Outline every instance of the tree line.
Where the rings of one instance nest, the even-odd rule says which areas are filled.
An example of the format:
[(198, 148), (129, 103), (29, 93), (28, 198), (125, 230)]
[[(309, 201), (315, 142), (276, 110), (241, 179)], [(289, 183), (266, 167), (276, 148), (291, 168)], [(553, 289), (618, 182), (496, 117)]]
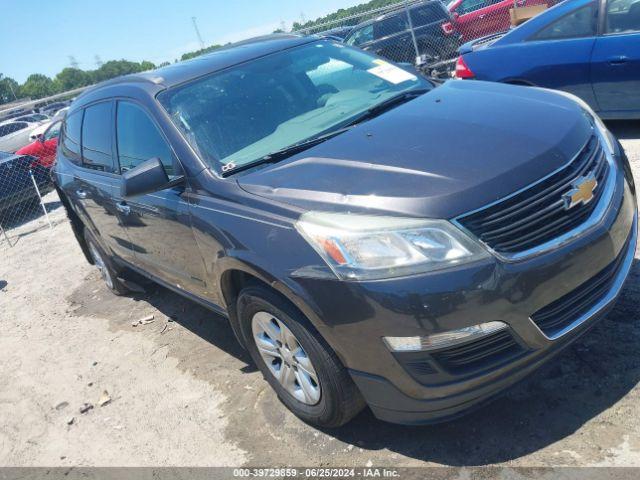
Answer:
[[(292, 26), (292, 31), (296, 31), (319, 26), (332, 22), (336, 23), (335, 27), (342, 26), (337, 22), (345, 18), (366, 13), (373, 10), (402, 2), (404, 0), (371, 0), (367, 2), (347, 8), (342, 8), (334, 12), (319, 18), (302, 23), (298, 22), (294, 22)], [(358, 23), (358, 19), (356, 18), (344, 24), (344, 26), (354, 26)]]
[(65, 68), (53, 78), (37, 73), (29, 75), (25, 82), (20, 84), (10, 77), (3, 76), (0, 72), (0, 104), (12, 102), (18, 99), (26, 98), (37, 99), (93, 84), (122, 75), (154, 69), (156, 65), (149, 61), (135, 62), (124, 60), (112, 60), (105, 63), (95, 70), (86, 70), (70, 67)]
[[(4, 76), (0, 72), (0, 105), (24, 98), (37, 99), (104, 81), (122, 75), (141, 72), (168, 65), (169, 61), (156, 66), (150, 61), (135, 62), (124, 60), (112, 60), (106, 62), (94, 70), (84, 70), (72, 67), (65, 68), (53, 78), (37, 73), (31, 74), (24, 83), (20, 84), (12, 78)], [(333, 22), (355, 15), (362, 14), (374, 9), (381, 8), (404, 0), (371, 0), (367, 2), (352, 7), (340, 9), (330, 14), (304, 23), (294, 22), (292, 26), (292, 31), (296, 31)], [(196, 51), (186, 53), (181, 56), (180, 61), (188, 60), (213, 51), (223, 46), (216, 44)]]

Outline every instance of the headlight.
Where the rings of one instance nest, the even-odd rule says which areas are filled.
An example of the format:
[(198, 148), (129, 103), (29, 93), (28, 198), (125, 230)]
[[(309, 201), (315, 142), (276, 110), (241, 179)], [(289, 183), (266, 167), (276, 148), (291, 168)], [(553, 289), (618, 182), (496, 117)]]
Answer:
[(321, 212), (309, 212), (302, 215), (296, 226), (301, 234), (322, 257), (337, 276), (342, 279), (369, 280), (395, 277), (427, 272), (481, 259), (489, 256), (488, 252), (477, 243), (447, 221)]
[(596, 128), (597, 128), (602, 137), (605, 142), (610, 154), (614, 156), (616, 151), (615, 140), (612, 135), (608, 130), (606, 126), (600, 118), (584, 100), (570, 93), (563, 91), (547, 89), (543, 89), (560, 95), (575, 101), (592, 119)]

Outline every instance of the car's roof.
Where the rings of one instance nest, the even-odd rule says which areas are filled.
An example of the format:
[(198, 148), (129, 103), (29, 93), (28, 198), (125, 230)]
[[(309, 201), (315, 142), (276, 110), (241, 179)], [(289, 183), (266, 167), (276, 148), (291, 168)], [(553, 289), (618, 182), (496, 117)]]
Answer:
[(180, 62), (146, 72), (127, 75), (108, 80), (88, 89), (77, 98), (82, 98), (103, 88), (118, 85), (135, 85), (140, 88), (157, 91), (158, 86), (169, 88), (195, 78), (255, 59), (273, 53), (323, 39), (313, 36), (304, 36), (288, 34), (272, 34), (227, 45), (210, 53), (185, 61)]

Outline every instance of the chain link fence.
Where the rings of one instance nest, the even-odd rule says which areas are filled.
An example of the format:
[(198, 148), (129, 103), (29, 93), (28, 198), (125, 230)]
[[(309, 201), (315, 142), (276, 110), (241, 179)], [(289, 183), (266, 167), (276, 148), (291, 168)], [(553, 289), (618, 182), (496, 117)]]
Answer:
[[(308, 22), (294, 33), (312, 34), (330, 37), (350, 45), (370, 51), (396, 62), (413, 64), (429, 75), (441, 78), (452, 77), (459, 47), (465, 42), (502, 32), (528, 19), (555, 4), (559, 0), (453, 0), (448, 3), (437, 0), (400, 0), (392, 5), (375, 8), (327, 22)], [(50, 175), (55, 156), (60, 121), (71, 101), (85, 88), (81, 88), (39, 100), (13, 103), (10, 109), (0, 106), (0, 247), (11, 246), (26, 234), (37, 229), (51, 226), (49, 213), (60, 206)]]
[(321, 24), (305, 25), (295, 33), (321, 35), (338, 39), (346, 44), (359, 47), (399, 63), (412, 63), (429, 75), (438, 78), (447, 78), (453, 75), (459, 47), (466, 42), (503, 32), (529, 19), (555, 4), (559, 0), (454, 0), (447, 2), (436, 0), (403, 0), (395, 4), (367, 11)]
[(59, 128), (68, 106), (76, 95), (84, 89), (78, 89), (44, 99), (13, 104), (11, 108), (2, 109), (0, 105), (0, 247), (12, 246), (24, 236), (40, 228), (51, 228), (52, 224), (49, 213), (61, 206), (54, 189), (50, 173), (55, 159)]

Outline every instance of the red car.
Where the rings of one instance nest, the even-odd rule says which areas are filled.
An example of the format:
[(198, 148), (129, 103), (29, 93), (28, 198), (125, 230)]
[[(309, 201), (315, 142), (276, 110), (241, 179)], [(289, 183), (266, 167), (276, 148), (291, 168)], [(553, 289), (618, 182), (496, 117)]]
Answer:
[(58, 138), (61, 122), (55, 122), (50, 125), (34, 142), (22, 148), (15, 152), (18, 155), (29, 155), (36, 158), (37, 160), (31, 167), (38, 165), (49, 169), (53, 164), (55, 159)]
[(454, 23), (458, 30), (462, 33), (464, 42), (499, 32), (508, 30), (511, 25), (510, 15), (509, 11), (511, 8), (545, 4), (550, 6), (557, 1), (545, 0), (454, 0), (449, 3), (447, 7), (452, 15)]

